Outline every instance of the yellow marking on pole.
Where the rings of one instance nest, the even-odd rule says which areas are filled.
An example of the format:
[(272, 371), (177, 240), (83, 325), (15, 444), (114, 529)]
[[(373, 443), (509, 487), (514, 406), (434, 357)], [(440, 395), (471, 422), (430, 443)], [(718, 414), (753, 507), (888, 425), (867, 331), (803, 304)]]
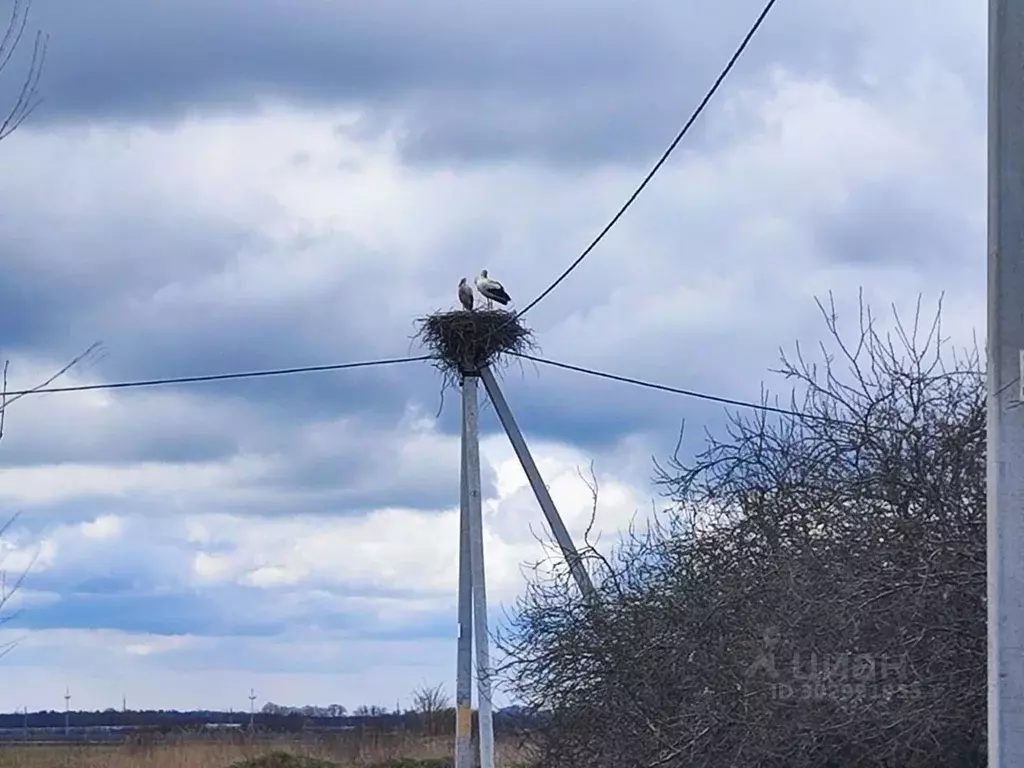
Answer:
[(472, 711), (470, 705), (460, 705), (457, 710), (457, 735), (461, 737), (466, 737), (471, 736), (472, 724)]

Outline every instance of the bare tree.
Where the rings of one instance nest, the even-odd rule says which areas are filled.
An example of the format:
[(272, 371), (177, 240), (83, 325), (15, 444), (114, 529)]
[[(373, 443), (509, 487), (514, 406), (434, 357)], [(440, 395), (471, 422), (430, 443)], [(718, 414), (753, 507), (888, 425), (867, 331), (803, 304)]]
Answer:
[[(0, 141), (12, 133), (27, 119), (40, 103), (38, 88), (45, 60), (48, 37), (41, 31), (36, 31), (32, 37), (32, 47), (17, 97), (0, 124)], [(5, 75), (16, 53), (23, 43), (28, 27), (28, 21), (32, 0), (13, 0), (5, 32), (0, 40), (0, 75)]]
[(986, 676), (985, 585), (985, 391), (977, 350), (955, 355), (941, 334), (940, 313), (922, 326), (920, 308), (909, 326), (895, 313), (892, 333), (883, 333), (862, 303), (859, 336), (846, 342), (832, 302), (820, 305), (831, 342), (812, 360), (797, 346), (777, 371), (795, 388), (784, 413), (733, 414), (723, 437), (712, 436), (694, 461), (673, 457), (656, 474), (673, 505), (644, 535), (635, 534), (594, 572), (603, 599), (596, 607), (578, 604), (563, 574), (533, 582), (517, 607), (513, 631), (499, 646), (510, 659), (505, 681), (519, 701), (549, 714), (541, 741), (543, 766), (748, 766), (790, 768), (873, 766), (927, 767), (984, 765)]
[(433, 687), (424, 684), (412, 692), (413, 709), (422, 718), (425, 731), (429, 735), (436, 735), (447, 723), (452, 713), (451, 700), (441, 683)]

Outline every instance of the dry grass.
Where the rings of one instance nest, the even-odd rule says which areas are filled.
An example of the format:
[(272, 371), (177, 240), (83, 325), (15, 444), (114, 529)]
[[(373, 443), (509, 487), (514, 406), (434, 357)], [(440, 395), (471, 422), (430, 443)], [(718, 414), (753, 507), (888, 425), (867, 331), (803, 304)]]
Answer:
[[(189, 742), (169, 743), (148, 747), (125, 745), (96, 745), (40, 746), (0, 745), (0, 768), (227, 768), (242, 761), (253, 761), (245, 768), (312, 768), (316, 763), (297, 761), (259, 761), (253, 759), (281, 753), (327, 761), (331, 768), (441, 768), (452, 763), (453, 741), (449, 738), (426, 738), (395, 734), (376, 734), (358, 737), (345, 736), (316, 742), (268, 741), (235, 744), (224, 742), (207, 743)], [(529, 765), (527, 750), (500, 740), (496, 745), (496, 765), (500, 768), (518, 768)]]

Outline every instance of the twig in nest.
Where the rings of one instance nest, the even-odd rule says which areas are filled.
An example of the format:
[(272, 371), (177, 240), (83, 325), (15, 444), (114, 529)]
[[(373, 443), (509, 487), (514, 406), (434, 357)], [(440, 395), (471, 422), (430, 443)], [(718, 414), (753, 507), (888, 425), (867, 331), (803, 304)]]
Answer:
[(521, 323), (514, 313), (502, 310), (477, 310), (440, 312), (418, 319), (416, 338), (434, 355), (434, 365), (443, 375), (445, 388), (457, 384), (466, 370), (476, 370), (485, 366), (500, 366), (505, 356), (536, 349), (532, 332)]

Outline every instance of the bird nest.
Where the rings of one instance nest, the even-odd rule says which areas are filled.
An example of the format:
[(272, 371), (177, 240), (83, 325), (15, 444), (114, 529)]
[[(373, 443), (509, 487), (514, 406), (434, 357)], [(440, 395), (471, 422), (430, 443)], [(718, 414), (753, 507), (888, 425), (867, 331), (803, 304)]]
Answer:
[(504, 356), (526, 353), (535, 348), (532, 332), (521, 323), (516, 313), (503, 310), (482, 310), (438, 312), (418, 320), (417, 339), (433, 354), (435, 367), (444, 374), (447, 380), (459, 379), (466, 371), (475, 371), (485, 366), (500, 365)]

